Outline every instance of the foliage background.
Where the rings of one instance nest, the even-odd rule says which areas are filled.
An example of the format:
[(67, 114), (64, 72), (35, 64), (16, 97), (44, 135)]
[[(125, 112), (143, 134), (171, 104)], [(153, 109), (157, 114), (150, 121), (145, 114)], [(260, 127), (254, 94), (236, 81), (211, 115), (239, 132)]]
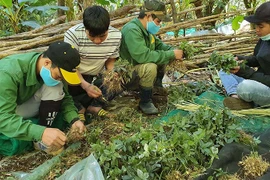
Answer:
[[(112, 0), (44, 0), (40, 1), (36, 0), (0, 0), (0, 36), (5, 36), (17, 33), (28, 31), (34, 28), (36, 28), (49, 23), (56, 18), (62, 15), (67, 15), (67, 21), (76, 20), (84, 8), (94, 4), (98, 4), (104, 6), (110, 11), (111, 11), (129, 4), (134, 4), (140, 7), (143, 5), (143, 0), (122, 0), (120, 1)], [(222, 12), (235, 11), (243, 9), (253, 8), (266, 1), (267, 0), (242, 0), (238, 1), (234, 0), (167, 0), (166, 2), (167, 13), (171, 15), (174, 23), (180, 22), (185, 20), (203, 17), (218, 14)], [(187, 9), (203, 6), (203, 8), (195, 11), (195, 13), (180, 13)], [(203, 29), (209, 29), (214, 27), (218, 22), (210, 22), (203, 25)]]

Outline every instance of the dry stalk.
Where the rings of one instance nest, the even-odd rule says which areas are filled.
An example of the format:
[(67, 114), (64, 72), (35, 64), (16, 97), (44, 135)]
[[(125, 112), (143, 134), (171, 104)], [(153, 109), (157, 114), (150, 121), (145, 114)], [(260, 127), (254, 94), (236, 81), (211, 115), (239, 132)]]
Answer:
[(123, 89), (122, 84), (123, 80), (121, 76), (120, 76), (116, 73), (112, 71), (105, 71), (103, 74), (103, 82), (102, 86), (105, 87), (108, 94), (113, 94), (121, 92)]
[(78, 129), (75, 130), (71, 129), (67, 132), (66, 137), (67, 135), (67, 142), (68, 144), (76, 142), (81, 140), (85, 137), (85, 133), (80, 133)]
[(241, 178), (236, 174), (232, 175), (225, 175), (218, 178), (218, 180), (241, 180)]
[(243, 157), (242, 161), (241, 161), (238, 163), (242, 168), (244, 175), (245, 179), (252, 179), (257, 178), (263, 175), (268, 169), (270, 165), (269, 163), (263, 160), (261, 155), (258, 155), (258, 152), (253, 152), (248, 156)]

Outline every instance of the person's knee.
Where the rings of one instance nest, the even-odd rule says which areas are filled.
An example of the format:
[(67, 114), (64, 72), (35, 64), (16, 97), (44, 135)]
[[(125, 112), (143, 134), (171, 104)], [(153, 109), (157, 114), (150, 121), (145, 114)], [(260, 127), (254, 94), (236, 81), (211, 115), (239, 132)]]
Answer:
[(237, 87), (237, 95), (242, 99), (248, 101), (250, 101), (250, 99), (254, 90), (254, 84), (251, 82), (254, 82), (249, 80), (245, 80), (240, 83), (239, 84)]
[(157, 75), (157, 65), (153, 63), (147, 63), (146, 65), (145, 63), (144, 73), (146, 76), (155, 78)]
[(146, 63), (148, 64), (143, 64), (140, 68), (138, 73), (140, 77), (140, 86), (147, 87), (152, 87), (156, 78), (157, 74), (157, 65), (153, 63)]
[(144, 70), (142, 78), (143, 81), (148, 82), (147, 84), (149, 84), (149, 86), (152, 86), (157, 76), (157, 65), (153, 63), (148, 63), (146, 64), (145, 65)]

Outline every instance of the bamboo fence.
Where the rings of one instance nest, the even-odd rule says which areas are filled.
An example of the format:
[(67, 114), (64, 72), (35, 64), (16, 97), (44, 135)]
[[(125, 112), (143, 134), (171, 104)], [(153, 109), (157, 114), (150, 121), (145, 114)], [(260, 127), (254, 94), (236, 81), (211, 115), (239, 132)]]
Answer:
[[(193, 36), (179, 37), (178, 38), (162, 39), (166, 43), (177, 47), (182, 41), (187, 41), (200, 50), (198, 53), (190, 59), (183, 62), (190, 67), (206, 62), (213, 51), (221, 51), (225, 53), (244, 54), (251, 54), (258, 39), (253, 31), (248, 32), (244, 32), (240, 34), (229, 35), (217, 34), (219, 33)], [(83, 21), (80, 20), (66, 22), (66, 17), (62, 16), (51, 23), (34, 30), (6, 37), (0, 37), (0, 58), (13, 54), (34, 51), (41, 52), (47, 49), (47, 46), (51, 43), (59, 40), (63, 40), (64, 34), (69, 28)], [(177, 31), (181, 29), (193, 27), (201, 27), (202, 24), (213, 21), (220, 21), (241, 14), (250, 10), (242, 11), (224, 13), (210, 16), (167, 25), (159, 30), (159, 35), (164, 38), (167, 31)], [(116, 28), (121, 29), (123, 25), (135, 17), (136, 16), (129, 16), (130, 12), (134, 12), (135, 6), (131, 5), (132, 6), (126, 6), (115, 11), (110, 14), (112, 18), (111, 25)], [(178, 14), (193, 12), (198, 9), (203, 7), (192, 8), (184, 11)]]

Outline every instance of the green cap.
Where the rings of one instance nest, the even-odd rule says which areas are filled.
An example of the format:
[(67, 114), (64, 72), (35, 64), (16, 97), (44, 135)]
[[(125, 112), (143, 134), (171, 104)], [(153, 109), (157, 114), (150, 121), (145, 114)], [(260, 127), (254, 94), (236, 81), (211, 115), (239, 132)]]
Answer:
[(144, 4), (146, 11), (152, 11), (152, 14), (155, 14), (157, 17), (158, 18), (162, 21), (167, 22), (171, 21), (171, 19), (167, 14), (166, 16), (166, 12), (165, 3), (162, 2), (158, 0), (145, 0), (144, 3)]

